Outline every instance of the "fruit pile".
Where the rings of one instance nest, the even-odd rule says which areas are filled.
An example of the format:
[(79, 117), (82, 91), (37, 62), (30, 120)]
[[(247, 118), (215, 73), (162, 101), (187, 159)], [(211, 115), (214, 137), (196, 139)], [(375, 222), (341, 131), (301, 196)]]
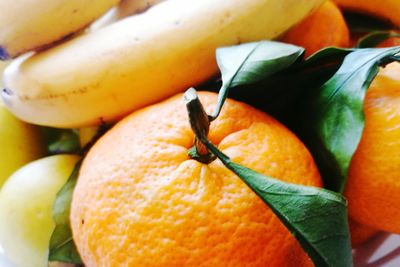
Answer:
[(0, 112), (0, 247), (16, 267), (39, 267), (68, 264), (79, 266), (353, 266), (352, 250), (382, 231), (400, 234), (400, 2), (396, 0), (245, 0), (135, 0), (49, 1), (12, 3), (0, 0), (0, 70), (2, 74)]

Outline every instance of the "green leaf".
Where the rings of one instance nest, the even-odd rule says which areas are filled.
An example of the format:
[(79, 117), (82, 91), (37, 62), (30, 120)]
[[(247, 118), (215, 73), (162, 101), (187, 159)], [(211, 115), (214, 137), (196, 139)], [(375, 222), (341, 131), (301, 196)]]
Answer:
[(375, 47), (384, 41), (390, 38), (395, 37), (400, 37), (400, 34), (394, 32), (388, 31), (377, 31), (369, 34), (360, 39), (357, 45), (358, 48), (368, 48)]
[[(249, 104), (272, 115), (288, 126), (293, 130), (299, 122), (298, 118), (300, 106), (313, 88), (318, 88), (331, 78), (341, 65), (346, 55), (352, 52), (352, 49), (345, 49), (330, 47), (319, 51), (308, 58), (304, 61), (296, 62), (290, 66), (275, 73), (254, 84), (240, 86), (232, 89), (229, 94), (229, 97)], [(211, 88), (218, 88), (214, 84)]]
[(208, 141), (209, 140), (202, 140), (209, 150), (221, 160), (223, 164), (243, 180), (273, 211), (296, 238), (311, 258), (316, 266), (343, 267), (352, 266), (352, 258), (347, 215), (347, 204), (345, 199), (339, 194), (320, 188), (289, 184), (273, 178), (265, 176), (250, 169), (233, 162), (224, 154)]
[(336, 62), (338, 61), (342, 61), (345, 56), (354, 51), (354, 49), (350, 48), (327, 47), (326, 47), (316, 52), (307, 58), (304, 64), (306, 66), (310, 66), (315, 65), (319, 67), (320, 67), (328, 63)]
[(221, 72), (222, 80), (222, 86), (220, 90), (218, 101), (215, 111), (211, 117), (211, 120), (215, 119), (219, 114), (230, 89), (236, 87), (246, 85), (253, 84), (291, 65), (299, 59), (304, 54), (304, 49), (293, 45), (270, 41), (262, 41), (258, 42), (248, 43), (236, 46), (220, 48), (216, 50), (217, 62)]
[(47, 127), (42, 127), (42, 131), (44, 135), (47, 145), (48, 153), (51, 154), (77, 153), (80, 148), (80, 144), (78, 131), (71, 129), (59, 129)]
[(327, 188), (331, 189), (338, 192), (343, 192), (347, 178), (347, 174), (351, 159), (360, 141), (364, 126), (364, 120), (363, 105), (366, 92), (377, 73), (379, 69), (379, 65), (387, 63), (394, 60), (393, 56), (400, 52), (400, 47), (392, 47), (394, 48), (372, 49), (359, 49), (349, 54), (336, 74), (312, 95), (308, 103), (309, 107), (304, 122), (308, 132), (307, 138), (308, 144), (312, 150), (314, 157), (318, 163), (325, 181)]
[(67, 182), (59, 192), (56, 197), (56, 200), (53, 206), (53, 218), (56, 225), (55, 229), (51, 236), (49, 248), (49, 261), (56, 261), (77, 264), (82, 264), (82, 261), (76, 249), (76, 247), (73, 241), (69, 218), (73, 191), (76, 184), (82, 160), (75, 165), (74, 169)]

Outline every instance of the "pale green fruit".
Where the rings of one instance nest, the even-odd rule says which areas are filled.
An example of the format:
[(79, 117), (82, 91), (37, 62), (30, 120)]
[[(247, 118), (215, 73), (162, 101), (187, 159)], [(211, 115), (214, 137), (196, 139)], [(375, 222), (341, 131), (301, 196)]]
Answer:
[(0, 188), (7, 178), (15, 171), (22, 166), (31, 161), (41, 157), (45, 154), (44, 146), (39, 129), (34, 126), (21, 121), (9, 112), (0, 100)]
[(0, 242), (7, 257), (18, 267), (47, 267), (48, 249), (50, 238), (55, 226), (52, 217), (52, 207), (57, 193), (66, 182), (79, 158), (73, 155), (58, 155), (48, 157), (29, 163), (14, 173), (6, 182), (0, 192)]
[[(6, 179), (16, 170), (27, 163), (43, 156), (45, 151), (39, 130), (37, 127), (28, 124), (21, 121), (9, 112), (0, 99), (0, 188)], [(3, 70), (8, 63), (0, 61), (0, 90), (2, 87), (2, 76)]]

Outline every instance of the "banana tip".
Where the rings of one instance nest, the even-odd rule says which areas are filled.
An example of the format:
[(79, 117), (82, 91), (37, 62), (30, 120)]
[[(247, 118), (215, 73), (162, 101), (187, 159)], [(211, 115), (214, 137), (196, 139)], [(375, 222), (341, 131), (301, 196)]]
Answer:
[(10, 103), (9, 99), (13, 94), (14, 93), (10, 90), (6, 88), (3, 88), (1, 92), (1, 97), (0, 102), (2, 98), (3, 103), (7, 105), (5, 106), (11, 106), (11, 101)]
[(4, 47), (0, 46), (0, 60), (5, 60), (10, 59), (10, 57), (7, 51)]

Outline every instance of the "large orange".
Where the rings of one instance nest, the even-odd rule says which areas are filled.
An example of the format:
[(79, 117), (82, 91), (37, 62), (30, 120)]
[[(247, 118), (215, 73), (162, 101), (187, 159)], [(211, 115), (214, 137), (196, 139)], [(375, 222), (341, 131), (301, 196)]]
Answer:
[[(73, 197), (71, 216), (73, 236), (80, 254), (87, 266), (295, 266), (310, 264), (294, 238), (266, 205), (236, 176), (218, 160), (205, 164), (189, 158), (188, 151), (195, 142), (181, 94), (170, 99), (136, 112), (121, 121), (95, 144), (84, 161)], [(288, 130), (273, 118), (245, 104), (228, 100), (219, 118), (211, 124), (209, 138), (234, 161), (260, 172), (289, 182), (321, 187), (319, 173), (310, 154), (302, 143)], [(216, 102), (217, 94), (202, 92), (200, 97), (207, 111), (211, 112)]]
[(364, 108), (366, 124), (360, 143), (350, 165), (348, 182), (345, 194), (349, 201), (349, 213), (354, 220), (374, 228), (391, 232), (400, 233), (400, 63), (392, 63), (381, 69), (367, 92)]
[(306, 50), (306, 57), (325, 47), (331, 46), (342, 47), (348, 47), (350, 42), (350, 35), (348, 27), (340, 10), (332, 1), (326, 1), (322, 6), (300, 23), (287, 32), (281, 41), (304, 47)]
[(351, 219), (349, 221), (350, 232), (351, 234), (351, 243), (353, 248), (357, 247), (363, 244), (373, 237), (377, 235), (379, 231), (375, 229), (365, 225), (359, 223)]

